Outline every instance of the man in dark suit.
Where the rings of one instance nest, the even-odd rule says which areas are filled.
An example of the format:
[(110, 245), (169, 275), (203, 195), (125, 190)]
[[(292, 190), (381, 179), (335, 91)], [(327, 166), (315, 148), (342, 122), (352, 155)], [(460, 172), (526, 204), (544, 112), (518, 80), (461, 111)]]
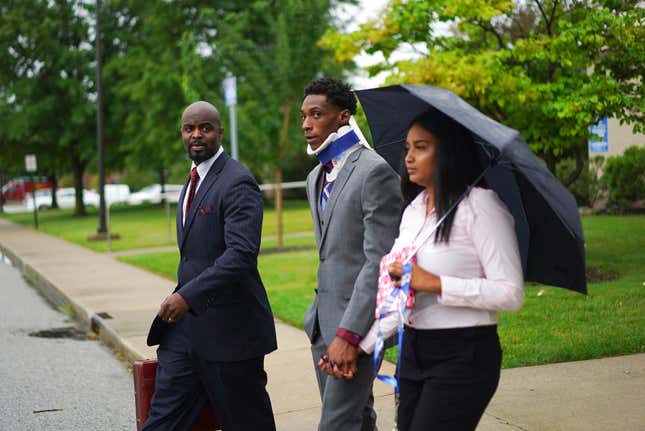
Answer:
[(267, 378), (264, 369), (264, 356), (277, 348), (275, 328), (271, 310), (257, 267), (263, 212), (263, 200), (255, 179), (241, 164), (227, 155), (220, 146), (223, 134), (218, 111), (208, 102), (195, 102), (183, 112), (181, 130), (184, 146), (192, 162), (191, 177), (182, 191), (177, 209), (177, 237), (180, 254), (178, 270), (178, 284), (174, 292), (164, 300), (148, 334), (148, 345), (160, 344), (157, 352), (159, 363), (151, 409), (144, 430), (189, 430), (208, 399), (224, 431), (247, 430), (275, 430), (270, 399), (265, 389)]

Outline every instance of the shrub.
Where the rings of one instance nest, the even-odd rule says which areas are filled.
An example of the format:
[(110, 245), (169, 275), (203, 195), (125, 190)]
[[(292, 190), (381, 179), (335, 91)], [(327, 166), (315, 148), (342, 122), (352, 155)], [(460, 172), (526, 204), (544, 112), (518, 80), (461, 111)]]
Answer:
[(626, 209), (631, 203), (645, 198), (645, 147), (631, 146), (622, 155), (609, 157), (604, 167), (604, 173), (602, 179), (608, 190), (608, 204), (621, 210)]

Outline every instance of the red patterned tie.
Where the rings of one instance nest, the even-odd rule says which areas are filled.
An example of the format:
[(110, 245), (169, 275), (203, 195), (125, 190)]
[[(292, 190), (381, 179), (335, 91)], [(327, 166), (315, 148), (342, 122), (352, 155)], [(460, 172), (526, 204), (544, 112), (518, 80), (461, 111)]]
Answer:
[(191, 169), (191, 174), (189, 192), (187, 197), (186, 212), (186, 218), (188, 214), (189, 213), (190, 207), (195, 195), (196, 187), (199, 176), (196, 168), (195, 167)]
[(332, 189), (333, 185), (333, 181), (328, 182), (326, 178), (326, 174), (329, 174), (333, 169), (333, 165), (332, 161), (330, 161), (323, 165), (324, 172), (323, 175), (323, 186), (321, 196), (321, 207), (324, 211), (326, 204), (329, 199)]

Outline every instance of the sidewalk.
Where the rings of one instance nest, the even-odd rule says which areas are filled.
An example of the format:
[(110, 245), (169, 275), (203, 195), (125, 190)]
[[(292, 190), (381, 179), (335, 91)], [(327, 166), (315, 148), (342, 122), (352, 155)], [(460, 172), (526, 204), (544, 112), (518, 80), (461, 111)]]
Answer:
[[(101, 338), (112, 344), (130, 360), (155, 357), (155, 350), (144, 345), (147, 331), (160, 303), (175, 286), (169, 280), (117, 261), (113, 258), (0, 219), (0, 250), (56, 305), (70, 304), (81, 318), (100, 333)], [(499, 388), (480, 424), (478, 431), (517, 430), (543, 431), (568, 430), (645, 430), (645, 354), (604, 359), (504, 370)], [(277, 321), (279, 350), (267, 356), (266, 365), (269, 382), (268, 390), (272, 400), (278, 431), (299, 431), (314, 430), (320, 413), (320, 406), (308, 341), (304, 332)], [(394, 408), (391, 389), (378, 382), (374, 385), (380, 431), (392, 430)], [(392, 364), (385, 364), (387, 373), (393, 373)]]

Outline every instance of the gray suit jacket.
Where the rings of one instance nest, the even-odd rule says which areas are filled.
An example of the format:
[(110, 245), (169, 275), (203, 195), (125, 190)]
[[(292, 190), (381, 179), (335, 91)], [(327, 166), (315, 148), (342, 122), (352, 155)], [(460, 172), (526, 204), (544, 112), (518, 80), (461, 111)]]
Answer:
[(378, 269), (381, 257), (389, 251), (397, 235), (401, 210), (401, 199), (398, 174), (374, 151), (361, 148), (350, 155), (334, 183), (331, 194), (324, 211), (319, 207), (322, 183), (321, 166), (316, 166), (307, 177), (307, 195), (312, 214), (319, 257), (318, 286), (315, 298), (304, 316), (304, 328), (312, 342), (317, 335), (316, 330), (320, 330), (325, 343), (329, 345), (334, 338), (338, 328), (344, 328), (362, 337), (366, 334), (373, 322), (377, 290)]

